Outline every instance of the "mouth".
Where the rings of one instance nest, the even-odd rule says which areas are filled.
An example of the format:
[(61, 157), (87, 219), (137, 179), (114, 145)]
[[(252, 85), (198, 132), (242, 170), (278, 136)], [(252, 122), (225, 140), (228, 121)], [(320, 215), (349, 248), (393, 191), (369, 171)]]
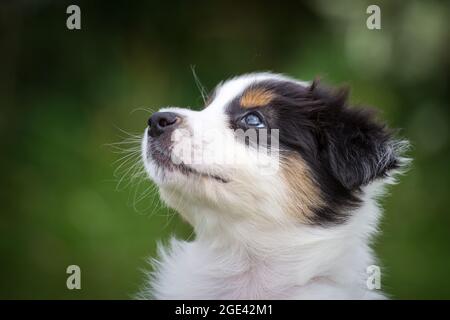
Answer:
[(186, 176), (196, 176), (205, 178), (215, 180), (221, 183), (228, 183), (229, 180), (218, 175), (214, 174), (207, 173), (199, 171), (186, 164), (182, 162), (178, 163), (174, 163), (166, 150), (162, 150), (151, 143), (150, 148), (151, 157), (155, 164), (164, 169), (170, 172), (177, 171), (181, 173)]
[(222, 183), (226, 183), (230, 182), (226, 179), (217, 175), (201, 172), (183, 163), (179, 163), (181, 164), (175, 165), (178, 170), (184, 174), (187, 175), (191, 174), (206, 178), (213, 179), (218, 181)]

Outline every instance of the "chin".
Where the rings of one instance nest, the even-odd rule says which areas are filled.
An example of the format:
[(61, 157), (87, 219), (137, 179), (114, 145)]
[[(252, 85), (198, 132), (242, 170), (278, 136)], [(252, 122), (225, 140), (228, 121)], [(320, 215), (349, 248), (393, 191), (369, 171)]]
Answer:
[(377, 230), (381, 209), (377, 202), (387, 185), (394, 183), (398, 174), (404, 172), (409, 160), (403, 156), (409, 142), (395, 136), (392, 130), (376, 118), (375, 110), (348, 105), (348, 88), (332, 88), (315, 81), (307, 82), (272, 73), (254, 73), (236, 77), (223, 82), (213, 90), (201, 111), (175, 107), (163, 108), (151, 116), (142, 138), (142, 159), (149, 177), (158, 187), (162, 201), (175, 210), (195, 229), (195, 241), (173, 240), (166, 246), (160, 246), (159, 257), (153, 260), (154, 270), (139, 297), (161, 299), (381, 299), (386, 297), (381, 291), (370, 287), (368, 270), (378, 263), (369, 245)]

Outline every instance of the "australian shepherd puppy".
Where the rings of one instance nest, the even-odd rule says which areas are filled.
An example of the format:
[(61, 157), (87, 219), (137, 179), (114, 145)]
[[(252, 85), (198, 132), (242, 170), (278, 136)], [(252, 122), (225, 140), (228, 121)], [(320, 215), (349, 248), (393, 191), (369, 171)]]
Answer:
[(367, 286), (368, 268), (377, 263), (370, 247), (371, 238), (376, 233), (380, 212), (377, 201), (385, 185), (393, 182), (393, 175), (401, 170), (406, 161), (401, 155), (407, 143), (396, 139), (387, 127), (375, 120), (373, 112), (366, 108), (350, 107), (347, 102), (347, 90), (326, 88), (317, 82), (302, 82), (285, 76), (269, 73), (254, 73), (233, 78), (218, 85), (201, 111), (173, 107), (161, 109), (150, 117), (142, 141), (142, 157), (146, 170), (159, 189), (161, 199), (180, 214), (195, 229), (195, 241), (172, 240), (170, 245), (160, 248), (159, 258), (154, 261), (154, 269), (141, 296), (145, 298), (168, 299), (376, 299), (385, 297), (382, 293)]

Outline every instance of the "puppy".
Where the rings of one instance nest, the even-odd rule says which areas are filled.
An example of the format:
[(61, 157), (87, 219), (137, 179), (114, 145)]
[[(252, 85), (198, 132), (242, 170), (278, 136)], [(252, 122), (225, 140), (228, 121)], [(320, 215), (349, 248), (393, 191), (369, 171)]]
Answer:
[(376, 233), (380, 212), (377, 201), (385, 185), (394, 182), (394, 174), (400, 172), (408, 161), (401, 155), (408, 143), (395, 139), (391, 131), (375, 120), (373, 112), (364, 108), (349, 107), (346, 89), (332, 90), (314, 81), (310, 83), (271, 73), (254, 73), (233, 78), (217, 86), (201, 111), (171, 107), (162, 109), (151, 116), (142, 140), (142, 159), (149, 176), (158, 186), (161, 199), (180, 214), (195, 230), (195, 240), (188, 242), (173, 239), (167, 248), (160, 247), (158, 260), (153, 261), (154, 269), (140, 297), (162, 299), (383, 299), (382, 291), (368, 287), (368, 268), (377, 264), (370, 246), (372, 236)]

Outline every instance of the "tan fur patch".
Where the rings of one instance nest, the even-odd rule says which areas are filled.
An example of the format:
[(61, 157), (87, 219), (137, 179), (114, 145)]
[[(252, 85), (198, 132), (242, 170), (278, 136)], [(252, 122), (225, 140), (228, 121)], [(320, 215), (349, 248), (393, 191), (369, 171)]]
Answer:
[(288, 196), (286, 201), (287, 211), (288, 212), (295, 217), (299, 218), (304, 222), (308, 222), (313, 216), (313, 208), (319, 207), (324, 203), (320, 195), (320, 191), (311, 174), (304, 160), (299, 155), (291, 153), (283, 157), (281, 166), (283, 175), (288, 184)]
[(258, 107), (266, 105), (271, 102), (274, 97), (274, 93), (270, 91), (263, 88), (253, 88), (255, 89), (250, 89), (245, 92), (244, 93), (240, 100), (240, 104), (243, 108), (247, 108)]

